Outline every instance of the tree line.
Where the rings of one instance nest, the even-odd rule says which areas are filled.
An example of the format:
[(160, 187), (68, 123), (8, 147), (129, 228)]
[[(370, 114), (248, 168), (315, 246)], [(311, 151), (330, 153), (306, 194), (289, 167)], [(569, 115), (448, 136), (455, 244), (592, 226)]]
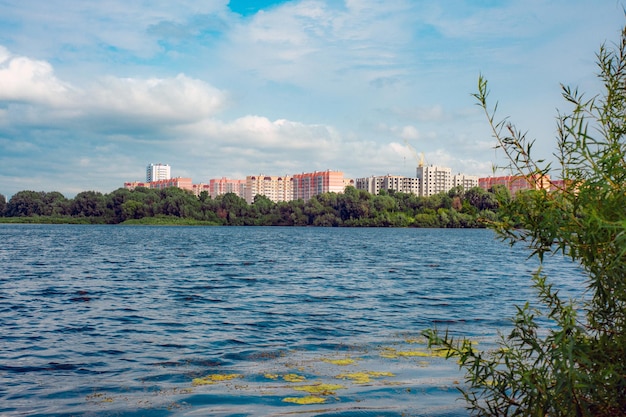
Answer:
[(511, 198), (506, 187), (497, 186), (487, 191), (477, 187), (465, 190), (461, 187), (455, 187), (448, 192), (425, 197), (405, 193), (383, 190), (377, 195), (348, 186), (343, 193), (325, 193), (315, 196), (308, 201), (298, 200), (277, 203), (262, 195), (257, 195), (251, 205), (232, 192), (213, 198), (206, 192), (202, 192), (198, 197), (187, 191), (173, 187), (159, 190), (140, 187), (131, 190), (120, 188), (108, 194), (92, 191), (83, 191), (71, 199), (58, 192), (19, 191), (8, 200), (0, 193), (0, 216), (6, 221), (54, 223), (118, 224), (123, 223), (170, 223), (224, 225), (289, 226), (408, 227), (465, 228), (483, 227), (483, 220), (495, 221), (500, 203)]

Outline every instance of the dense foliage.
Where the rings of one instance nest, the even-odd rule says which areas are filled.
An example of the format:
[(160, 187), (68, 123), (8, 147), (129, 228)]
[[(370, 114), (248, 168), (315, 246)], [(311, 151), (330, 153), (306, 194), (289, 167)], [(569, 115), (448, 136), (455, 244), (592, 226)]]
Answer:
[[(483, 416), (626, 416), (626, 27), (622, 31), (621, 42), (613, 48), (601, 47), (597, 59), (604, 91), (591, 99), (567, 87), (563, 87), (563, 97), (573, 108), (569, 113), (559, 115), (558, 160), (565, 183), (560, 192), (550, 193), (543, 190), (525, 192), (500, 209), (501, 220), (492, 224), (504, 241), (526, 244), (542, 262), (545, 255), (561, 254), (580, 264), (587, 277), (586, 295), (580, 300), (564, 300), (555, 286), (540, 270), (532, 277), (538, 293), (538, 307), (520, 306), (509, 335), (503, 335), (496, 350), (482, 353), (467, 340), (441, 334), (432, 330), (425, 332), (432, 344), (445, 346), (466, 371), (466, 387), (461, 390), (472, 412)], [(487, 105), (487, 82), (481, 77), (476, 98), (486, 113), (498, 143), (510, 160), (509, 168), (533, 181), (552, 171), (551, 166), (531, 156), (532, 142), (507, 121), (495, 122), (494, 112)]]
[[(133, 190), (119, 189), (109, 194), (104, 194), (92, 191), (81, 192), (72, 199), (67, 199), (59, 192), (47, 192), (21, 191), (12, 196), (8, 202), (0, 206), (3, 221), (66, 223), (99, 223), (116, 224), (121, 223), (182, 224), (319, 226), (426, 227), (465, 228), (482, 227), (484, 220), (494, 221), (499, 204), (497, 194), (509, 195), (504, 187), (488, 191), (478, 188), (473, 188), (466, 191), (459, 187), (427, 198), (408, 194), (382, 191), (378, 196), (349, 186), (344, 193), (327, 193), (318, 195), (306, 202), (302, 200), (276, 203), (261, 195), (256, 196), (252, 205), (231, 192), (213, 199), (205, 192), (198, 197), (177, 187), (158, 190), (139, 188)], [(0, 202), (5, 202), (4, 197), (0, 195)]]

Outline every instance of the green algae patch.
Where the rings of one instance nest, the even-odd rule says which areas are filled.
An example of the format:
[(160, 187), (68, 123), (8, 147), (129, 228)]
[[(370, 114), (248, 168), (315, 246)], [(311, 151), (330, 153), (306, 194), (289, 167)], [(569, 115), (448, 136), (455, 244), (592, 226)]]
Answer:
[(306, 380), (306, 377), (301, 375), (295, 374), (287, 374), (282, 376), (283, 380), (287, 382), (302, 382)]
[(351, 380), (355, 383), (360, 384), (364, 384), (372, 382), (372, 378), (391, 377), (396, 376), (390, 372), (378, 372), (370, 371), (368, 372), (361, 372), (347, 373), (341, 374), (336, 376), (337, 379), (346, 379)]
[(337, 384), (329, 384), (322, 383), (318, 384), (299, 386), (293, 387), (294, 390), (307, 392), (311, 394), (315, 394), (324, 396), (335, 395), (337, 390), (346, 388), (345, 386)]
[(240, 374), (214, 374), (201, 378), (194, 378), (192, 381), (192, 385), (197, 386), (205, 385), (209, 385), (213, 384), (217, 382), (227, 381), (244, 377)]
[(356, 364), (356, 359), (346, 358), (344, 359), (324, 359), (321, 361), (328, 363), (340, 366), (346, 366)]
[(322, 397), (312, 396), (307, 396), (303, 397), (287, 397), (282, 400), (284, 402), (298, 404), (302, 405), (313, 404), (322, 404), (326, 402), (326, 399)]

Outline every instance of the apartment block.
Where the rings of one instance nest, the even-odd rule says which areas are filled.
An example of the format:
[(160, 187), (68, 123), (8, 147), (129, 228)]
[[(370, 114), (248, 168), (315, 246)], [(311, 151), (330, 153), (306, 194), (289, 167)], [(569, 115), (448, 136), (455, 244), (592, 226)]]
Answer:
[(246, 198), (245, 197), (246, 180), (236, 179), (230, 179), (223, 177), (219, 179), (211, 179), (209, 182), (209, 192), (212, 199), (215, 199), (217, 196), (222, 195), (229, 193), (233, 193), (242, 198)]
[(293, 174), (293, 200), (301, 199), (307, 201), (314, 196), (322, 193), (331, 192), (341, 193), (345, 190), (346, 182), (343, 176), (343, 172), (326, 170), (328, 171), (316, 171), (311, 173)]
[(124, 183), (124, 188), (132, 190), (137, 187), (143, 187), (153, 189), (164, 189), (170, 187), (176, 187), (193, 192), (194, 192), (194, 186), (191, 178), (175, 177), (177, 178), (173, 178), (148, 182), (141, 182), (137, 181)]
[(479, 186), (479, 176), (472, 176), (459, 173), (452, 176), (452, 187), (462, 186), (464, 190), (468, 190), (475, 187)]
[(175, 187), (194, 192), (193, 189), (192, 178), (187, 178), (177, 177), (168, 179), (154, 181), (150, 182), (150, 188), (155, 189), (163, 189), (171, 187)]
[(452, 176), (450, 168), (433, 165), (425, 166), (421, 165), (417, 167), (416, 173), (420, 183), (420, 188), (419, 195), (427, 197), (443, 192), (448, 192), (452, 187)]
[(397, 192), (408, 193), (419, 195), (420, 186), (420, 182), (418, 178), (414, 178), (399, 176), (385, 175), (387, 176), (374, 176), (362, 178), (357, 178), (355, 181), (355, 188), (367, 191), (372, 194), (379, 194), (380, 190), (393, 190)]
[(195, 195), (199, 197), (201, 193), (206, 191), (210, 196), (210, 184), (200, 183), (198, 184), (192, 184), (192, 190), (194, 194)]
[(550, 190), (552, 186), (549, 175), (544, 175), (542, 176), (536, 175), (528, 177), (511, 175), (512, 176), (504, 176), (479, 178), (479, 186), (485, 190), (488, 190), (495, 185), (502, 185), (506, 187), (512, 195), (514, 195), (521, 190), (538, 189), (543, 189)]
[(134, 189), (139, 187), (150, 188), (150, 184), (149, 182), (137, 181), (131, 181), (129, 182), (124, 182), (124, 188), (130, 190), (134, 190)]
[(152, 164), (152, 163), (147, 166), (146, 171), (146, 182), (150, 182), (164, 180), (169, 180), (171, 177), (170, 166), (166, 164)]
[(293, 200), (293, 181), (291, 176), (269, 176), (262, 174), (257, 176), (247, 176), (245, 182), (245, 200), (250, 204), (252, 204), (256, 195), (263, 195), (274, 202), (289, 201)]

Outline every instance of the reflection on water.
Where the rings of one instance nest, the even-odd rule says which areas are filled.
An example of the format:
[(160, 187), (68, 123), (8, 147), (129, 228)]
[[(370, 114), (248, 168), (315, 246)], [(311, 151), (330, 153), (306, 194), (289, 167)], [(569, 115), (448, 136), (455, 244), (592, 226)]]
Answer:
[[(427, 350), (418, 336), (421, 329), (436, 326), (477, 338), (486, 347), (514, 313), (513, 304), (532, 298), (528, 277), (536, 266), (522, 250), (499, 243), (488, 230), (155, 227), (0, 225), (0, 328), (0, 415), (190, 415), (467, 416), (455, 387), (463, 381), (455, 363)], [(565, 291), (578, 294), (581, 280), (577, 270), (562, 260), (553, 260), (547, 271)]]

